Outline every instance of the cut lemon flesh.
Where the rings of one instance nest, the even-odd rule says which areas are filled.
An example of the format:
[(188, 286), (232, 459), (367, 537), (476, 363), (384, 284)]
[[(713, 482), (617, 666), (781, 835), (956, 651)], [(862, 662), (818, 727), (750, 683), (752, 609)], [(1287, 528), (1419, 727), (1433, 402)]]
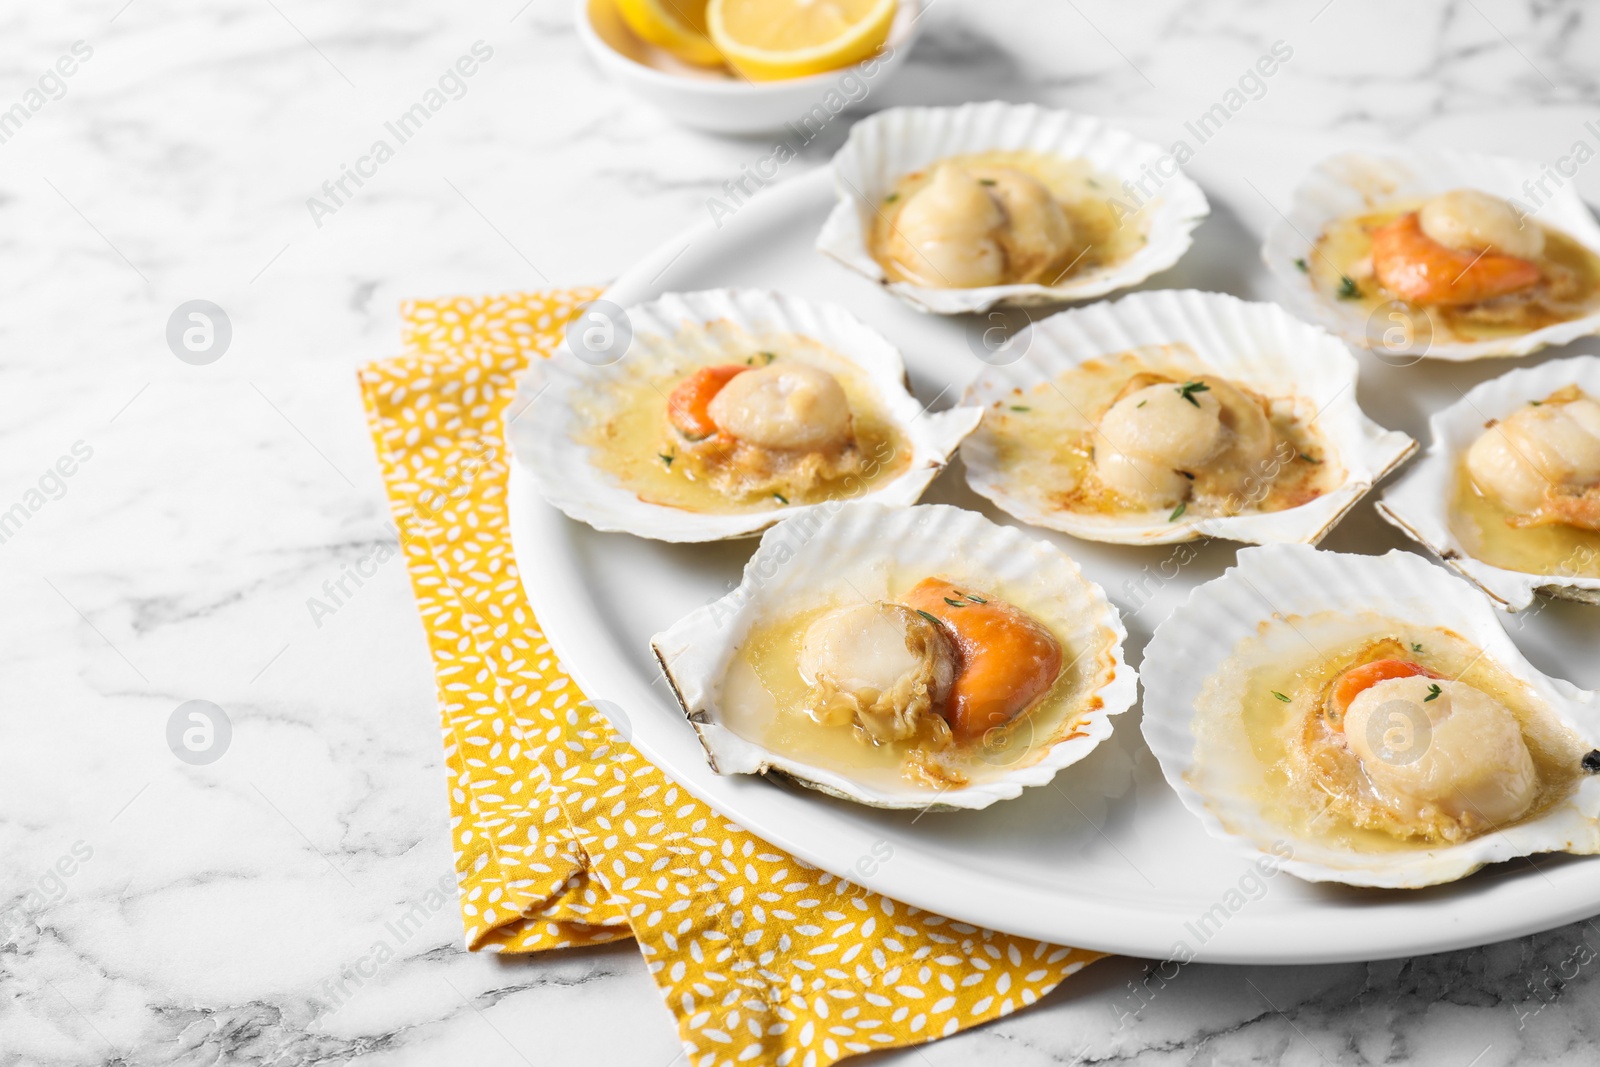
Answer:
[(616, 0), (618, 9), (630, 29), (640, 38), (669, 52), (687, 62), (702, 66), (721, 66), (724, 59), (707, 34), (706, 14), (707, 0)]
[(710, 38), (733, 69), (753, 80), (772, 80), (799, 77), (833, 70), (862, 61), (876, 52), (887, 38), (896, 10), (896, 0), (710, 0), (706, 13)]

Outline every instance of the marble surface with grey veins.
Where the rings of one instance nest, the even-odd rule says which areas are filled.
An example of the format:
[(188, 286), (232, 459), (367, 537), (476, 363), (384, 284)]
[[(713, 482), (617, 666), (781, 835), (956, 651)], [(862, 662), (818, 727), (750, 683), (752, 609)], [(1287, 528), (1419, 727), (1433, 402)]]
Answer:
[[(22, 103), (27, 120), (0, 127), (0, 513), (17, 514), (0, 538), (0, 1065), (131, 1064), (671, 1064), (679, 1052), (669, 1017), (631, 946), (519, 959), (465, 954), (452, 899), (407, 938), (393, 935), (392, 920), (451, 884), (446, 809), (430, 668), (361, 414), (353, 367), (395, 350), (400, 298), (601, 282), (707, 213), (707, 200), (771, 143), (680, 130), (603, 79), (581, 53), (566, 0), (312, 4), (304, 0), (67, 0), (6, 6), (0, 18), (0, 112)], [(1005, 97), (1113, 114), (1187, 118), (1279, 39), (1295, 53), (1250, 111), (1254, 121), (1437, 146), (1470, 145), (1555, 161), (1600, 117), (1600, 11), (1577, 0), (934, 0), (926, 33), (897, 82), (874, 89), (865, 106)], [(1593, 1064), (1600, 1035), (1600, 929), (1582, 923), (1513, 942), (1414, 960), (1318, 967), (1164, 967), (1124, 958), (1097, 963), (1032, 1010), (929, 1047), (881, 1057), (896, 1064)], [(330, 212), (307, 206), (476, 41), (492, 49), (463, 91)], [(226, 354), (207, 366), (177, 360), (165, 337), (173, 310), (195, 298), (221, 306), (233, 327)], [(196, 766), (175, 758), (166, 733), (175, 709), (191, 699), (215, 702), (232, 723), (224, 758)], [(307, 601), (352, 568), (371, 574), (333, 613), (314, 618)], [(839, 122), (783, 168), (788, 175), (823, 164), (843, 133)], [(390, 955), (335, 997), (329, 984), (382, 940)], [(1576, 176), (1592, 202), (1600, 197), (1600, 170)]]

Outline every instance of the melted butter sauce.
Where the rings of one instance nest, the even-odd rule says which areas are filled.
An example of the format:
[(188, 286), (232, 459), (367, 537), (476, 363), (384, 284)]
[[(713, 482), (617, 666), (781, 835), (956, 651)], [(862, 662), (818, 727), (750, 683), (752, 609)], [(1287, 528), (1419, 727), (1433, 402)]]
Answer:
[[(1579, 741), (1527, 687), (1452, 630), (1415, 626), (1374, 615), (1351, 618), (1330, 615), (1292, 619), (1293, 627), (1270, 623), (1259, 638), (1248, 639), (1207, 683), (1197, 703), (1195, 764), (1185, 778), (1202, 791), (1242, 796), (1290, 839), (1357, 854), (1433, 850), (1442, 846), (1353, 825), (1329, 808), (1318, 784), (1302, 776), (1290, 746), (1315, 708), (1323, 687), (1358, 651), (1376, 639), (1394, 637), (1413, 651), (1408, 658), (1487, 693), (1508, 707), (1521, 727), (1541, 783), (1537, 800), (1517, 824), (1537, 818), (1571, 791), (1583, 750)], [(1231, 831), (1248, 834), (1247, 828), (1230, 824)], [(1213, 808), (1226, 824), (1229, 814)]]
[(1480, 491), (1469, 474), (1464, 456), (1458, 461), (1449, 513), (1451, 528), (1470, 555), (1481, 561), (1510, 570), (1537, 575), (1580, 577), (1600, 577), (1600, 533), (1563, 524), (1522, 527), (1510, 526), (1506, 520), (1511, 513), (1498, 502)]
[[(1151, 214), (1162, 201), (1158, 196), (1131, 212), (1113, 206), (1112, 199), (1122, 195), (1117, 178), (1096, 170), (1084, 159), (1068, 159), (1040, 153), (1019, 150), (982, 152), (951, 157), (940, 161), (966, 168), (1005, 167), (1025, 173), (1042, 183), (1060, 205), (1073, 228), (1074, 242), (1063, 258), (1067, 261), (1046, 282), (1057, 285), (1068, 279), (1082, 277), (1124, 262), (1147, 243)], [(931, 181), (938, 163), (900, 177), (875, 214), (869, 237), (869, 250), (891, 281), (919, 281), (904, 274), (887, 251), (888, 240), (908, 199)]]
[[(1516, 294), (1482, 305), (1426, 307), (1427, 323), (1395, 323), (1396, 328), (1411, 330), (1416, 335), (1428, 330), (1434, 342), (1471, 342), (1515, 336), (1557, 323), (1582, 317), (1600, 309), (1600, 257), (1562, 232), (1545, 225), (1545, 249), (1538, 261), (1542, 269), (1571, 272), (1571, 292), (1563, 291), (1559, 298), (1540, 294), (1537, 286), (1527, 298)], [(1330, 300), (1354, 304), (1370, 313), (1395, 298), (1370, 275), (1372, 232), (1423, 205), (1423, 197), (1388, 202), (1367, 213), (1332, 222), (1320, 237), (1305, 266), (1316, 288)], [(1341, 298), (1345, 276), (1358, 284), (1359, 296)], [(1421, 345), (1428, 337), (1407, 336), (1402, 343), (1406, 349)]]
[[(858, 496), (899, 475), (911, 465), (910, 443), (883, 406), (870, 380), (859, 368), (814, 339), (794, 334), (753, 335), (734, 323), (720, 321), (686, 327), (673, 337), (638, 336), (626, 358), (615, 366), (619, 373), (601, 392), (577, 404), (584, 430), (577, 437), (589, 450), (595, 464), (644, 502), (702, 513), (725, 514), (771, 511), (785, 506)], [(731, 497), (706, 481), (704, 467), (669, 424), (667, 397), (684, 378), (704, 366), (744, 362), (756, 366), (779, 361), (805, 362), (830, 372), (841, 384), (852, 412), (855, 443), (865, 460), (861, 471), (824, 481), (813, 490), (780, 500), (771, 493)]]
[[(1181, 382), (1197, 377), (1216, 377), (1185, 344), (1146, 347), (1091, 360), (1064, 374), (990, 406), (978, 431), (994, 448), (1000, 470), (1009, 488), (1044, 510), (1095, 514), (1166, 515), (1170, 509), (1156, 511), (1131, 510), (1107, 494), (1086, 492), (1086, 476), (1091, 472), (1098, 419), (1134, 375), (1151, 372)], [(1290, 398), (1270, 398), (1270, 420), (1281, 445), (1264, 467), (1253, 475), (1252, 490), (1243, 507), (1230, 511), (1226, 501), (1191, 500), (1184, 514), (1198, 516), (1282, 510), (1302, 504), (1341, 484), (1345, 474), (1308, 421), (1315, 413), (1315, 405)]]
[[(796, 759), (840, 773), (869, 785), (894, 789), (922, 783), (932, 796), (938, 789), (905, 774), (905, 761), (916, 753), (913, 741), (875, 744), (857, 739), (851, 726), (825, 726), (812, 719), (803, 708), (807, 687), (799, 669), (799, 652), (808, 625), (825, 612), (863, 598), (856, 588), (847, 588), (793, 613), (763, 622), (750, 631), (723, 681), (722, 706), (726, 725), (736, 733)], [(1049, 593), (981, 580), (970, 583), (1028, 612), (1049, 628), (1063, 648), (1063, 671), (1053, 687), (1007, 729), (984, 744), (952, 745), (941, 752), (939, 762), (976, 784), (1041, 759), (1054, 739), (1065, 737), (1099, 705), (1090, 694), (1100, 657), (1069, 646), (1065, 632), (1051, 622)], [(871, 598), (896, 601), (928, 574), (907, 571), (890, 575), (882, 592), (870, 594)]]

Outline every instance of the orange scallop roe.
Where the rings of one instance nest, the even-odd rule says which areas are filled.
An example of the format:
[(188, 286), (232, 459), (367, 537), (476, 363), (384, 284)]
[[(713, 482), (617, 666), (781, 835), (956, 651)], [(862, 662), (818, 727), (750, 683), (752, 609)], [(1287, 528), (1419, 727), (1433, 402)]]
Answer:
[(1435, 679), (1445, 677), (1419, 663), (1393, 658), (1377, 660), (1348, 669), (1335, 680), (1329, 697), (1341, 729), (1344, 717), (1350, 705), (1359, 694), (1383, 681), (1419, 675)]
[(1028, 709), (1053, 686), (1062, 669), (1062, 648), (1053, 634), (1028, 613), (987, 593), (932, 576), (919, 583), (903, 597), (903, 604), (937, 618), (951, 635), (957, 650), (957, 672), (951, 693), (941, 711), (957, 741), (977, 741), (989, 730), (1004, 725)]
[(1490, 251), (1476, 252), (1451, 248), (1433, 240), (1422, 231), (1419, 214), (1412, 211), (1373, 232), (1371, 253), (1374, 275), (1385, 288), (1413, 304), (1448, 306), (1473, 304), (1531, 287), (1539, 282), (1543, 274), (1535, 262)]
[(709, 404), (730, 380), (751, 367), (741, 364), (725, 364), (701, 368), (681, 381), (668, 397), (668, 420), (672, 426), (690, 440), (701, 440), (718, 432), (718, 427), (709, 414)]

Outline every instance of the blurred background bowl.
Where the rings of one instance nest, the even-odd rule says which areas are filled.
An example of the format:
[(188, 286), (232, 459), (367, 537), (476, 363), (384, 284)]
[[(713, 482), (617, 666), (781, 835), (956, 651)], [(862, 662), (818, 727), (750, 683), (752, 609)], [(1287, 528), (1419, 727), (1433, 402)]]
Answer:
[(624, 21), (613, 0), (576, 0), (576, 23), (580, 39), (597, 64), (611, 77), (679, 123), (715, 133), (750, 134), (774, 131), (821, 108), (831, 116), (844, 108), (836, 102), (844, 100), (852, 107), (882, 88), (904, 62), (920, 27), (927, 0), (901, 0), (882, 53), (862, 63), (811, 76), (779, 81), (755, 82), (742, 79), (728, 69), (695, 67), (640, 39)]

